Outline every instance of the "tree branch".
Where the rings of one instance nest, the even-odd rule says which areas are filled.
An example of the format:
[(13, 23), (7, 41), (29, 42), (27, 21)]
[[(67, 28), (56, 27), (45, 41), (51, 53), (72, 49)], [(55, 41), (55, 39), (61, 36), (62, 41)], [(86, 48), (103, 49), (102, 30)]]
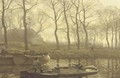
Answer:
[(88, 27), (91, 22), (95, 21), (96, 20), (92, 20), (88, 22), (86, 26), (86, 29)]
[(72, 4), (69, 3), (67, 7), (66, 5), (66, 10), (64, 11), (67, 11), (71, 9), (72, 5)]
[(58, 14), (63, 8), (60, 8), (56, 13)]
[[(73, 16), (72, 16), (70, 11), (69, 10), (70, 16), (70, 17), (73, 23), (76, 24), (74, 20), (73, 21)], [(74, 18), (75, 18), (75, 17), (74, 16)]]
[(36, 6), (39, 0), (37, 0), (34, 5), (33, 5), (28, 9), (25, 10), (27, 11), (31, 10), (34, 6)]
[(47, 16), (53, 20), (54, 22), (54, 18), (48, 15)]
[(80, 17), (80, 13), (79, 15), (79, 20), (82, 25), (84, 25)]
[(60, 16), (61, 16), (63, 12), (62, 10), (58, 16), (57, 15), (57, 20), (59, 20)]
[(46, 18), (45, 20), (43, 16), (40, 18), (38, 18), (38, 22), (42, 24), (42, 25), (46, 22)]
[(10, 0), (10, 1), (6, 7), (5, 10), (9, 9), (10, 6), (13, 1), (14, 0)]

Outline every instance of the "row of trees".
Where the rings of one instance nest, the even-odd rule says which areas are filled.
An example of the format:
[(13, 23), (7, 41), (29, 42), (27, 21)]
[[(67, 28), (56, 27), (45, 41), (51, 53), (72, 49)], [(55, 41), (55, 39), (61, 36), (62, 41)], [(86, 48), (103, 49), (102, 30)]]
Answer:
[[(110, 6), (100, 9), (98, 8), (99, 6), (95, 0), (88, 0), (90, 1), (84, 0), (59, 0), (57, 1), (51, 0), (51, 5), (52, 3), (53, 8), (52, 8), (54, 16), (52, 19), (54, 20), (55, 26), (56, 27), (55, 34), (57, 46), (58, 50), (59, 48), (59, 42), (58, 38), (56, 34), (60, 27), (59, 28), (58, 21), (59, 21), (60, 24), (62, 18), (63, 21), (62, 22), (65, 28), (62, 29), (65, 30), (66, 36), (67, 37), (68, 49), (70, 49), (71, 43), (71, 35), (72, 33), (75, 37), (75, 41), (77, 46), (77, 49), (80, 49), (80, 45), (83, 43), (84, 43), (84, 47), (87, 48), (92, 44), (92, 46), (95, 46), (97, 42), (98, 44), (102, 43), (102, 47), (103, 46), (110, 48), (115, 48), (115, 49), (120, 47), (120, 25), (120, 17), (119, 19), (120, 12), (119, 8), (117, 8), (114, 6)], [(59, 18), (61, 14), (61, 18), (60, 20)], [(62, 6), (60, 7), (58, 9), (58, 6)], [(81, 47), (83, 47), (82, 45)], [(57, 18), (58, 16), (58, 19)]]
[[(19, 2), (20, 1), (10, 0), (1, 0), (2, 4), (1, 8), (2, 10), (0, 11), (1, 13), (1, 19), (2, 23), (1, 32), (3, 28), (4, 36), (4, 42), (7, 49), (8, 45), (8, 37), (7, 33), (8, 35), (7, 31), (11, 29), (13, 29), (17, 27), (17, 24), (19, 24), (19, 29), (22, 29), (20, 30), (24, 29), (24, 33), (23, 37), (24, 35), (25, 50), (26, 50), (30, 49), (28, 47), (28, 40), (29, 42), (28, 37), (28, 27), (30, 30), (30, 25), (32, 21), (29, 15), (29, 11), (37, 5), (38, 1), (39, 0), (34, 1), (30, 0), (29, 1), (25, 0), (23, 0)], [(38, 33), (42, 31), (42, 21), (40, 21), (41, 26), (40, 24), (41, 29), (40, 27), (39, 31), (37, 31), (35, 35), (36, 37)], [(39, 15), (39, 19), (43, 20), (42, 19)], [(16, 16), (18, 20), (17, 21), (16, 23), (16, 18), (15, 18)], [(13, 14), (17, 11), (18, 11), (15, 15)], [(22, 10), (22, 14), (21, 12)], [(32, 34), (34, 34), (33, 32)]]
[[(77, 49), (80, 49), (80, 47), (83, 47), (83, 42), (85, 48), (88, 48), (90, 44), (91, 45), (94, 46), (101, 43), (108, 45), (105, 47), (119, 48), (120, 42), (120, 29), (119, 31), (120, 25), (119, 27), (120, 17), (119, 19), (120, 12), (118, 8), (114, 7), (106, 7), (102, 9), (99, 9), (97, 3), (97, 1), (93, 0), (50, 0), (46, 1), (38, 0), (23, 0), (19, 1), (15, 0), (1, 0), (1, 4), (2, 4), (0, 13), (1, 13), (1, 29), (1, 33), (3, 29), (4, 35), (4, 41), (6, 45), (7, 48), (8, 46), (7, 31), (10, 29), (17, 28), (24, 29), (24, 36), (25, 50), (26, 50), (30, 49), (28, 47), (29, 42), (28, 41), (28, 28), (31, 28), (35, 30), (36, 32), (35, 36), (46, 29), (50, 28), (49, 27), (53, 28), (56, 42), (56, 48), (59, 49), (60, 49), (60, 43), (59, 32), (61, 32), (67, 36), (65, 36), (67, 43), (67, 49), (71, 49), (71, 47), (73, 39), (74, 39), (74, 43), (76, 44)], [(44, 7), (45, 8), (40, 8), (40, 7)]]
[(107, 47), (118, 48), (120, 48), (120, 10), (118, 8), (114, 7), (111, 7), (107, 8), (103, 9), (105, 10), (98, 11), (99, 21), (102, 27), (101, 26), (102, 32), (106, 33), (105, 34), (105, 37), (107, 45)]
[[(70, 31), (72, 30), (75, 31), (71, 33), (74, 34), (76, 38), (75, 37), (76, 41), (75, 39), (77, 46), (77, 48), (80, 49), (80, 38), (81, 34), (80, 33), (82, 28), (84, 30), (85, 36), (85, 46), (87, 49), (89, 44), (88, 40), (89, 42), (88, 38), (88, 34), (87, 27), (89, 26), (90, 22), (94, 21), (92, 20), (93, 21), (89, 20), (89, 19), (93, 17), (94, 17), (90, 12), (95, 5), (95, 1), (93, 0), (87, 1), (83, 0), (85, 1), (81, 0), (70, 0), (72, 1), (66, 0), (62, 0), (54, 1), (56, 0), (51, 0), (52, 8), (54, 16), (55, 17), (51, 17), (53, 20), (55, 24), (55, 36), (57, 45), (57, 49), (59, 49), (59, 42), (57, 34), (58, 29), (59, 31), (58, 26), (58, 20), (60, 23), (61, 19), (60, 21), (60, 15), (62, 19), (63, 20), (65, 21), (63, 22), (64, 21), (61, 22), (66, 24), (63, 25), (66, 26), (64, 29), (66, 33), (68, 46), (68, 49), (70, 49), (71, 43), (70, 35)], [(60, 6), (60, 8), (57, 7)]]

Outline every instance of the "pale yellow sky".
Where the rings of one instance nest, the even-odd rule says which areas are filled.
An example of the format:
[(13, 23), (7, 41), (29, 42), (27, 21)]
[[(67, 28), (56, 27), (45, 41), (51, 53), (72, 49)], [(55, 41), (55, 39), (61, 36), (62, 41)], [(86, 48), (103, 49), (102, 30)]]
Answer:
[[(120, 0), (98, 0), (98, 3), (101, 9), (102, 7), (106, 7), (106, 6), (116, 6), (117, 7), (120, 8)], [(51, 41), (51, 42), (54, 42), (55, 41), (55, 37), (54, 37), (54, 30), (53, 29), (47, 30), (41, 34), (43, 38), (45, 41)], [(66, 39), (64, 37), (61, 37), (61, 40), (64, 42)], [(47, 31), (51, 31), (51, 33)], [(59, 35), (61, 35), (60, 33)], [(100, 3), (100, 4), (99, 3)], [(46, 35), (45, 35), (46, 34)], [(63, 34), (62, 34), (63, 35)], [(65, 36), (65, 35), (64, 35)]]
[(120, 8), (120, 0), (98, 0), (105, 6), (118, 6), (116, 7)]

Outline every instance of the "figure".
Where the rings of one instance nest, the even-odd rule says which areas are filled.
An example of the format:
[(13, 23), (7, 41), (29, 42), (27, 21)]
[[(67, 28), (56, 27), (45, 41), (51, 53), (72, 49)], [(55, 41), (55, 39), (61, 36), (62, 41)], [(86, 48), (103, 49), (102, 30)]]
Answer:
[(35, 58), (34, 62), (33, 60), (33, 68), (34, 72), (39, 72), (37, 71), (42, 72), (42, 64), (41, 66), (40, 62), (38, 58)]
[(5, 52), (6, 48), (4, 44), (1, 44), (0, 47), (0, 52), (1, 56), (5, 56)]
[(42, 56), (41, 60), (41, 64), (45, 65), (46, 64), (49, 62), (50, 58), (49, 53), (44, 53)]
[(33, 55), (35, 55), (35, 51), (34, 50), (30, 50), (30, 54)]
[(50, 58), (49, 53), (44, 53), (41, 58), (41, 63), (43, 71), (44, 72), (48, 70), (49, 70), (49, 66), (46, 64), (49, 62)]

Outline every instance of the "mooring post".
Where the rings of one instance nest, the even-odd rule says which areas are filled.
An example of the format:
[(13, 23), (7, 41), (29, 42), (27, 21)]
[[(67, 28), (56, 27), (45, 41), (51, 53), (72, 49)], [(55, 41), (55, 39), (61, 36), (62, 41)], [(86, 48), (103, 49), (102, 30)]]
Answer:
[(80, 64), (80, 59), (78, 59), (78, 64)]
[(118, 66), (118, 59), (116, 57), (115, 61), (115, 65), (116, 63), (115, 68), (117, 72)]
[(112, 74), (111, 78), (114, 78), (114, 60), (113, 57), (111, 61), (112, 65)]
[(57, 59), (57, 67), (59, 67), (59, 59)]
[(85, 61), (86, 59), (85, 64), (88, 65), (88, 59), (86, 57)]
[(68, 62), (69, 63), (68, 66), (71, 67), (71, 59), (69, 57)]
[(110, 59), (108, 57), (108, 66), (107, 64), (108, 68), (107, 66), (108, 72), (108, 78), (109, 78), (110, 72)]

